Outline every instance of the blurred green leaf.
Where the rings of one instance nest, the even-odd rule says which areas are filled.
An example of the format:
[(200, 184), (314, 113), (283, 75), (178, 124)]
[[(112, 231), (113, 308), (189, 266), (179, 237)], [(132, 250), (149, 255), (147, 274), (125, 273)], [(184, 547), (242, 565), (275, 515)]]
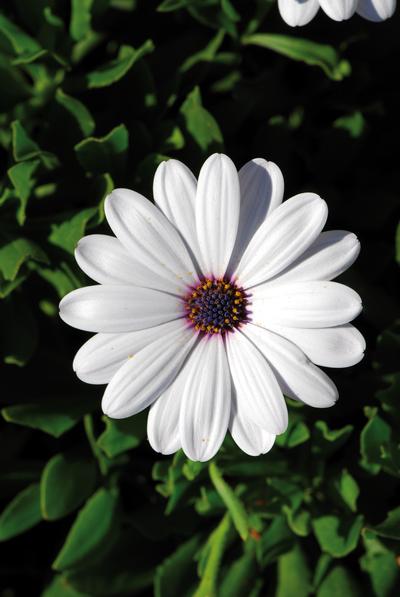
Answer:
[(82, 141), (75, 146), (77, 157), (83, 168), (88, 171), (100, 174), (108, 172), (120, 171), (123, 167), (126, 160), (129, 143), (129, 134), (127, 129), (123, 123), (113, 129), (105, 136), (101, 138), (90, 137)]
[(146, 413), (140, 413), (133, 417), (123, 420), (114, 420), (107, 417), (103, 417), (106, 427), (105, 431), (100, 435), (97, 441), (99, 446), (109, 458), (113, 458), (124, 452), (133, 448), (137, 447), (146, 435)]
[(322, 550), (336, 558), (344, 557), (356, 548), (358, 543), (363, 522), (363, 515), (357, 515), (354, 519), (346, 520), (333, 515), (327, 515), (312, 519), (312, 524), (315, 535)]
[(10, 44), (10, 46), (15, 54), (20, 55), (25, 53), (28, 54), (39, 51), (41, 48), (37, 41), (26, 33), (4, 15), (0, 13), (0, 33), (7, 39)]
[(41, 595), (41, 597), (88, 597), (88, 595), (77, 591), (68, 583), (68, 579), (64, 576), (58, 573), (53, 579), (51, 583), (49, 584)]
[(258, 572), (255, 550), (255, 544), (253, 540), (250, 547), (247, 548), (241, 556), (233, 562), (229, 569), (225, 571), (219, 587), (218, 594), (222, 597), (241, 597), (244, 595), (248, 595), (254, 584), (254, 580), (257, 576)]
[(307, 597), (311, 591), (311, 573), (305, 556), (299, 544), (297, 542), (293, 549), (289, 552), (281, 556), (278, 561), (278, 579), (276, 597), (293, 597), (294, 594), (297, 597)]
[(333, 124), (334, 127), (340, 129), (347, 131), (351, 137), (356, 139), (360, 137), (364, 131), (366, 126), (365, 119), (363, 115), (359, 110), (349, 115), (343, 116), (335, 120)]
[(194, 597), (217, 597), (217, 581), (223, 555), (230, 539), (230, 534), (232, 529), (231, 516), (227, 513), (216, 528), (209, 537), (206, 545), (203, 549), (202, 560), (204, 560), (199, 562), (201, 581), (197, 589), (194, 594)]
[(52, 224), (51, 228), (51, 232), (48, 239), (50, 243), (61, 248), (70, 253), (73, 253), (76, 247), (78, 242), (84, 235), (86, 228), (90, 222), (98, 213), (97, 208), (92, 207), (83, 210), (77, 213), (60, 224)]
[(62, 89), (58, 88), (55, 97), (56, 101), (74, 118), (82, 133), (86, 137), (91, 135), (94, 131), (95, 127), (95, 123), (91, 114), (84, 104), (75, 98), (66, 94)]
[(254, 45), (269, 49), (295, 60), (303, 62), (309, 65), (315, 65), (320, 67), (331, 80), (340, 81), (351, 73), (351, 69), (350, 65), (346, 60), (341, 60), (336, 50), (331, 46), (314, 42), (310, 40), (276, 34), (258, 33), (241, 38), (244, 45)]
[(93, 0), (71, 0), (71, 17), (69, 30), (72, 38), (76, 41), (78, 41), (82, 38), (89, 32), (91, 25), (91, 11), (93, 3)]
[(186, 99), (182, 105), (180, 110), (184, 118), (186, 129), (195, 142), (203, 152), (211, 152), (215, 148), (221, 147), (223, 143), (222, 134), (218, 125), (213, 117), (203, 106), (199, 87), (195, 87), (188, 95)]
[(180, 545), (176, 551), (166, 559), (157, 567), (154, 580), (154, 593), (155, 597), (173, 597), (184, 594), (184, 592), (193, 581), (195, 577), (195, 565), (194, 558), (199, 546), (199, 537), (196, 535)]
[(69, 400), (63, 400), (59, 397), (56, 403), (54, 400), (44, 402), (9, 406), (2, 409), (1, 414), (6, 421), (17, 424), (40, 430), (57, 438), (76, 425), (83, 415), (93, 410), (95, 404), (81, 399), (73, 401)]
[(53, 568), (58, 571), (68, 570), (83, 564), (88, 557), (106, 543), (113, 527), (118, 503), (118, 496), (115, 491), (105, 489), (101, 488), (91, 497), (80, 511), (72, 526), (62, 547), (56, 559), (53, 564)]
[(33, 177), (40, 163), (40, 160), (30, 160), (28, 161), (21, 162), (11, 167), (8, 171), (8, 175), (15, 189), (15, 191), (20, 200), (20, 205), (17, 211), (17, 220), (20, 225), (24, 224), (26, 217), (26, 209), (28, 200), (36, 183), (35, 177)]
[(337, 597), (344, 596), (359, 597), (363, 594), (349, 571), (342, 566), (336, 566), (326, 577), (323, 581), (317, 593), (317, 597)]
[(363, 533), (363, 539), (366, 551), (360, 560), (361, 568), (369, 574), (373, 590), (376, 597), (389, 597), (395, 594), (396, 585), (398, 589), (400, 578), (400, 571), (394, 553), (384, 546), (382, 542), (377, 539), (375, 535), (371, 532), (367, 531)]
[(241, 500), (224, 480), (221, 473), (216, 464), (213, 460), (209, 467), (210, 477), (214, 485), (230, 514), (237, 531), (243, 541), (246, 541), (249, 531), (249, 524), (246, 510)]
[(8, 505), (3, 511), (0, 517), (0, 541), (5, 541), (28, 530), (40, 522), (41, 516), (39, 497), (40, 493), (39, 488), (39, 484), (32, 484), (19, 493)]
[(63, 454), (57, 454), (50, 459), (43, 470), (40, 485), (40, 505), (43, 518), (47, 520), (56, 520), (65, 516), (73, 511), (91, 495), (94, 489), (96, 477), (96, 465), (94, 461), (85, 459), (69, 454), (61, 453)]
[(43, 164), (49, 171), (60, 165), (58, 159), (53, 153), (47, 151), (43, 151), (34, 140), (32, 140), (20, 122), (18, 120), (11, 122), (12, 138), (13, 154), (15, 161), (19, 162), (36, 158), (40, 159)]
[(400, 540), (400, 506), (393, 510), (388, 513), (386, 518), (383, 522), (378, 525), (374, 526), (367, 527), (376, 534), (383, 537)]
[(360, 492), (359, 487), (353, 476), (346, 470), (343, 470), (337, 483), (337, 487), (340, 494), (343, 500), (349, 507), (353, 512), (357, 512), (357, 500)]
[(310, 433), (308, 428), (303, 421), (297, 421), (291, 420), (287, 429), (282, 435), (277, 436), (276, 443), (281, 447), (292, 448), (302, 444), (307, 441), (310, 437)]
[(134, 64), (147, 54), (154, 50), (154, 43), (150, 40), (148, 40), (136, 50), (132, 47), (126, 45), (121, 47), (117, 58), (97, 69), (87, 74), (86, 79), (88, 88), (99, 88), (108, 86), (118, 81), (127, 74)]
[(0, 247), (0, 271), (5, 280), (11, 281), (15, 279), (22, 265), (30, 259), (41, 262), (46, 263), (48, 262), (48, 258), (42, 249), (34, 242), (24, 238), (18, 238), (8, 242), (7, 242)]

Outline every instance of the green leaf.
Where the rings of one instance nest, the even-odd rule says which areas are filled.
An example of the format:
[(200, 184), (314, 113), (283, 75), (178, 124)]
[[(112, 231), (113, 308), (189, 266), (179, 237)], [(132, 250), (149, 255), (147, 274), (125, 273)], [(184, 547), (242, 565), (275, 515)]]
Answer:
[(294, 422), (292, 421), (285, 432), (277, 437), (276, 442), (280, 447), (284, 447), (291, 448), (296, 447), (307, 441), (310, 437), (310, 432), (308, 428), (303, 421)]
[(126, 160), (129, 143), (129, 134), (127, 129), (123, 123), (113, 129), (105, 136), (101, 138), (90, 137), (82, 141), (75, 146), (76, 155), (83, 168), (88, 171), (100, 174), (108, 172), (120, 171), (124, 167)]
[(219, 30), (216, 35), (212, 39), (206, 46), (205, 48), (198, 52), (192, 55), (185, 60), (179, 70), (183, 73), (188, 71), (194, 66), (200, 62), (214, 62), (216, 54), (220, 47), (223, 41), (225, 36), (225, 32), (223, 30)]
[(150, 39), (145, 42), (136, 50), (130, 46), (122, 46), (116, 59), (111, 61), (94, 71), (87, 74), (86, 78), (87, 88), (99, 88), (108, 86), (118, 81), (126, 75), (133, 65), (146, 55), (154, 50), (154, 44)]
[(57, 398), (57, 402), (53, 401), (30, 404), (25, 404), (6, 407), (2, 409), (1, 414), (6, 421), (17, 424), (40, 430), (54, 437), (58, 438), (77, 424), (85, 414), (92, 411), (96, 405), (95, 403), (80, 399), (74, 401)]
[(332, 46), (321, 44), (305, 39), (286, 36), (278, 34), (270, 34), (259, 33), (246, 36), (241, 40), (244, 45), (254, 45), (270, 49), (278, 53), (298, 61), (304, 62), (309, 65), (315, 65), (320, 67), (331, 80), (339, 81), (350, 74), (351, 70), (350, 64), (346, 60), (341, 60), (337, 52)]
[(67, 454), (57, 454), (48, 461), (43, 470), (40, 485), (40, 505), (43, 518), (47, 520), (56, 520), (65, 516), (76, 509), (79, 506), (91, 495), (94, 489), (97, 469), (94, 461), (80, 458)]
[(230, 536), (232, 528), (231, 518), (228, 512), (223, 518), (216, 529), (213, 531), (208, 540), (203, 553), (203, 560), (201, 577), (201, 581), (197, 589), (192, 597), (217, 597), (217, 581), (223, 555), (226, 548), (230, 540)]
[(40, 522), (41, 516), (39, 498), (40, 492), (38, 483), (29, 486), (22, 491), (9, 503), (0, 516), (0, 541), (5, 541), (28, 530)]
[(3, 14), (0, 13), (0, 31), (8, 41), (14, 53), (20, 55), (25, 53), (29, 54), (41, 50), (41, 47), (38, 42), (27, 34)]
[(196, 534), (195, 536), (181, 544), (175, 552), (167, 558), (157, 567), (154, 579), (154, 593), (155, 597), (175, 597), (183, 594), (184, 590), (189, 587), (194, 577), (195, 569), (194, 558), (199, 546), (199, 538)]
[(88, 595), (77, 591), (68, 583), (68, 579), (64, 575), (58, 574), (53, 579), (51, 583), (49, 584), (41, 595), (41, 597), (88, 597)]
[(58, 571), (64, 571), (84, 564), (87, 558), (106, 544), (114, 525), (116, 512), (118, 503), (118, 495), (113, 491), (101, 488), (91, 497), (80, 511), (71, 528), (64, 543), (52, 567)]
[(360, 560), (361, 569), (369, 574), (374, 593), (378, 597), (389, 597), (395, 594), (395, 590), (400, 580), (400, 571), (393, 552), (386, 548), (376, 537), (373, 533), (366, 531), (363, 535), (364, 545), (366, 549), (366, 554)]
[(47, 257), (43, 250), (34, 242), (24, 238), (17, 238), (12, 241), (7, 243), (0, 247), (0, 271), (5, 280), (10, 281), (14, 281), (22, 265), (27, 261), (31, 259), (41, 262), (48, 263)]
[(311, 573), (304, 554), (297, 542), (293, 549), (289, 552), (281, 556), (278, 561), (278, 581), (276, 597), (292, 597), (296, 594), (296, 597), (307, 597), (311, 591)]
[(114, 420), (107, 417), (103, 417), (106, 427), (105, 431), (100, 435), (97, 441), (99, 446), (109, 458), (113, 458), (124, 452), (133, 448), (137, 447), (146, 435), (146, 417), (144, 412), (124, 420)]
[(353, 519), (345, 520), (333, 515), (327, 515), (312, 519), (312, 524), (315, 535), (322, 550), (334, 557), (340, 558), (345, 556), (355, 549), (358, 543), (363, 522), (363, 516), (359, 515)]
[(74, 118), (82, 133), (86, 137), (92, 134), (95, 128), (95, 123), (93, 118), (86, 106), (77, 99), (66, 94), (62, 89), (58, 88), (55, 97), (56, 101)]
[(36, 183), (34, 175), (40, 163), (40, 160), (31, 160), (27, 161), (21, 162), (11, 167), (8, 171), (8, 175), (15, 189), (15, 191), (20, 200), (20, 206), (17, 211), (17, 220), (20, 225), (24, 224), (26, 217), (26, 209), (27, 203)]
[(195, 0), (164, 0), (158, 5), (157, 10), (159, 12), (169, 12), (178, 10), (187, 6), (191, 4)]
[(219, 588), (218, 595), (221, 597), (240, 597), (251, 594), (250, 592), (254, 585), (254, 580), (257, 576), (258, 571), (255, 554), (255, 543), (253, 540), (250, 548), (246, 549), (245, 553), (233, 562), (229, 569), (225, 571)]
[(215, 119), (202, 105), (202, 101), (199, 87), (195, 87), (188, 95), (181, 107), (180, 111), (184, 119), (186, 129), (195, 142), (203, 152), (210, 152), (214, 149), (221, 148), (223, 143), (222, 133)]
[(383, 522), (378, 525), (371, 527), (370, 525), (368, 528), (378, 535), (387, 538), (400, 540), (400, 506), (393, 510), (388, 513), (386, 518)]
[(92, 219), (99, 213), (96, 207), (85, 209), (77, 213), (60, 224), (52, 224), (51, 228), (51, 232), (48, 239), (50, 243), (63, 249), (69, 253), (73, 253), (76, 247), (78, 242), (84, 235), (86, 228)]
[(246, 541), (249, 533), (249, 525), (247, 513), (242, 502), (223, 478), (222, 475), (215, 462), (213, 460), (209, 467), (210, 477), (215, 487), (231, 516), (236, 529), (243, 541)]
[(12, 137), (13, 155), (16, 162), (19, 162), (35, 158), (39, 158), (47, 169), (51, 170), (58, 166), (59, 164), (58, 158), (53, 154), (51, 152), (43, 151), (34, 140), (31, 139), (25, 129), (20, 122), (17, 120), (11, 123)]
[(338, 490), (343, 500), (349, 507), (353, 512), (357, 512), (357, 500), (360, 492), (359, 487), (353, 476), (346, 470), (343, 470), (339, 479), (337, 485)]
[(330, 430), (325, 421), (316, 421), (314, 426), (312, 443), (311, 448), (313, 453), (319, 457), (321, 457), (321, 453), (325, 457), (335, 452), (345, 444), (353, 430), (353, 425), (347, 425), (340, 429)]
[(352, 138), (359, 138), (365, 130), (366, 124), (365, 119), (361, 112), (355, 111), (354, 113), (339, 118), (335, 120), (333, 124), (334, 128), (341, 129), (347, 131)]
[(386, 459), (386, 455), (391, 438), (391, 428), (383, 419), (376, 414), (376, 409), (371, 414), (371, 418), (363, 429), (360, 435), (360, 446), (363, 465), (368, 469), (371, 474), (376, 474), (387, 464)]
[(71, 0), (71, 17), (69, 30), (72, 38), (76, 41), (78, 41), (88, 33), (91, 27), (91, 11), (93, 3), (93, 0)]
[(268, 528), (261, 534), (261, 564), (263, 568), (275, 560), (281, 555), (291, 550), (294, 542), (294, 538), (283, 516), (275, 516)]
[(356, 582), (348, 571), (343, 566), (337, 566), (328, 574), (321, 584), (316, 597), (339, 597), (343, 596), (360, 597), (362, 594)]

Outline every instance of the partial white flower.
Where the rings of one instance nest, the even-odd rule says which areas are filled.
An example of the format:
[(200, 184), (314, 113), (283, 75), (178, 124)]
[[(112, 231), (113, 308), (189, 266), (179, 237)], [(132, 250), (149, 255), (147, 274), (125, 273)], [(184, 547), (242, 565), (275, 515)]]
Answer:
[(284, 21), (289, 25), (294, 27), (306, 25), (314, 18), (318, 11), (319, 7), (331, 18), (336, 21), (341, 21), (349, 19), (356, 12), (366, 19), (376, 22), (383, 21), (391, 17), (395, 12), (397, 0), (278, 0), (279, 11)]
[(270, 451), (276, 435), (286, 431), (288, 416), (284, 395), (318, 408), (331, 407), (339, 397), (335, 385), (317, 365), (342, 368), (360, 362), (366, 345), (362, 336), (349, 322), (361, 312), (361, 300), (355, 291), (331, 280), (347, 269), (358, 256), (360, 245), (354, 233), (339, 231), (322, 232), (327, 216), (327, 204), (315, 193), (302, 193), (283, 202), (284, 181), (279, 166), (260, 158), (249, 161), (238, 173), (232, 161), (225, 155), (216, 154), (207, 159), (197, 181), (188, 168), (175, 159), (161, 163), (154, 177), (154, 205), (136, 192), (118, 188), (105, 199), (105, 214), (115, 236), (91, 235), (80, 240), (75, 253), (78, 264), (98, 285), (77, 289), (60, 302), (60, 316), (70, 326), (97, 333), (76, 353), (73, 366), (78, 377), (89, 384), (107, 384), (102, 403), (103, 411), (112, 418), (126, 418), (150, 407), (148, 418), (148, 438), (154, 450), (168, 455), (182, 448), (191, 460), (205, 461), (215, 456), (229, 428), (235, 442), (247, 454), (256, 455)]

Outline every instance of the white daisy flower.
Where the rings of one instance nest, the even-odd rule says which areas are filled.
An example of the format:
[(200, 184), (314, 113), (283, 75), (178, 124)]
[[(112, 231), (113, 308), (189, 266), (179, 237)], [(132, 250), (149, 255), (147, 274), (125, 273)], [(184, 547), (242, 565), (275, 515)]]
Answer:
[(342, 284), (330, 281), (352, 265), (361, 248), (355, 234), (342, 231), (322, 232), (327, 216), (327, 204), (315, 193), (303, 193), (282, 202), (284, 186), (282, 173), (274, 163), (261, 159), (251, 160), (238, 173), (233, 163), (226, 155), (216, 154), (208, 158), (201, 169), (198, 181), (184, 164), (174, 159), (161, 163), (154, 177), (154, 205), (137, 192), (117, 188), (105, 200), (105, 214), (115, 237), (94, 234), (81, 239), (76, 250), (76, 260), (83, 271), (99, 284), (70, 292), (60, 303), (60, 318), (73, 327), (97, 333), (80, 348), (72, 364), (78, 377), (89, 384), (107, 384), (102, 403), (103, 412), (114, 419), (129, 417), (150, 406), (147, 435), (154, 450), (168, 455), (182, 448), (189, 459), (205, 461), (213, 457), (221, 445), (228, 429), (241, 449), (252, 456), (267, 452), (272, 447), (276, 435), (284, 432), (289, 418), (283, 394), (314, 407), (331, 407), (339, 397), (335, 385), (317, 365), (340, 368), (353, 365), (361, 359), (366, 345), (362, 336), (349, 322), (361, 312), (361, 301), (357, 293)]
[(278, 0), (279, 11), (284, 21), (291, 26), (302, 26), (307, 24), (314, 18), (320, 7), (332, 19), (336, 21), (341, 21), (349, 19), (356, 12), (365, 19), (375, 22), (383, 21), (393, 16), (396, 8), (397, 0)]

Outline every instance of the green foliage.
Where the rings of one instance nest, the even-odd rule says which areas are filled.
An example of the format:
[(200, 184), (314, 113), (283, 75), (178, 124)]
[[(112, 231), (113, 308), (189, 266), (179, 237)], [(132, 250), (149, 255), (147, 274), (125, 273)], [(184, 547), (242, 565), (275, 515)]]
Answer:
[[(400, 52), (399, 13), (379, 26), (356, 17), (340, 25), (320, 14), (302, 31), (285, 26), (272, 0), (35, 0), (11, 0), (0, 7), (0, 151), (2, 167), (0, 183), (0, 350), (2, 385), (1, 404), (0, 539), (4, 544), (0, 582), (4, 594), (50, 597), (117, 597), (154, 594), (158, 597), (262, 597), (397, 596), (400, 591), (400, 410), (400, 334), (397, 297), (400, 231), (398, 211), (397, 150), (400, 131), (394, 57)], [(284, 171), (286, 196), (311, 189), (327, 199), (330, 211), (328, 227), (352, 230), (361, 238), (362, 256), (342, 280), (359, 291), (366, 306), (358, 325), (367, 338), (367, 358), (354, 368), (328, 372), (339, 387), (340, 399), (332, 409), (317, 411), (289, 399), (290, 424), (269, 453), (252, 459), (241, 452), (229, 437), (212, 463), (190, 462), (181, 450), (168, 458), (152, 452), (146, 437), (146, 412), (126, 420), (112, 420), (100, 414), (102, 388), (77, 381), (71, 365), (74, 354), (88, 336), (61, 324), (57, 304), (65, 294), (90, 282), (75, 264), (73, 253), (80, 238), (89, 233), (111, 234), (103, 212), (104, 198), (116, 187), (132, 188), (152, 199), (152, 181), (157, 164), (168, 158), (183, 160), (197, 174), (202, 162), (213, 151), (227, 151), (238, 167), (257, 156), (276, 162)]]

